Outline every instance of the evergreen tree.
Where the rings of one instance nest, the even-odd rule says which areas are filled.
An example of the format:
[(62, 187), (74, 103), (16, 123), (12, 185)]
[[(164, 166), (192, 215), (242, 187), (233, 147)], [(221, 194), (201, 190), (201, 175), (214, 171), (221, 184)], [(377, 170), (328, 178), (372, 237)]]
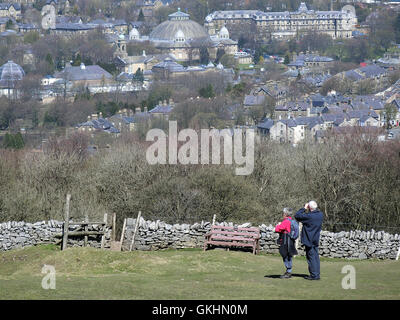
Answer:
[(75, 66), (80, 66), (82, 62), (81, 55), (78, 53), (76, 56), (74, 61), (72, 65)]
[(6, 135), (4, 136), (3, 147), (7, 149), (22, 149), (24, 146), (24, 141), (21, 133), (19, 132), (16, 134), (12, 134), (6, 133)]
[(8, 133), (6, 133), (4, 137), (3, 143), (3, 147), (7, 149), (8, 148), (10, 148), (13, 143), (13, 139), (11, 135)]
[(9, 29), (13, 26), (13, 22), (10, 18), (6, 23), (6, 29)]
[(46, 56), (46, 62), (50, 65), (48, 66), (52, 69), (50, 70), (54, 70), (54, 61), (52, 56), (49, 52)]
[(215, 93), (212, 84), (209, 84), (205, 87), (200, 89), (199, 91), (199, 95), (204, 98), (211, 98), (215, 97)]
[(138, 16), (138, 21), (144, 21), (145, 19), (142, 9), (141, 8)]
[(134, 78), (137, 81), (143, 82), (144, 81), (144, 77), (143, 72), (139, 67), (135, 73)]
[(203, 64), (208, 64), (209, 62), (209, 58), (210, 60), (208, 49), (206, 47), (202, 47), (199, 49), (200, 57), (200, 63)]
[(22, 135), (19, 131), (18, 133), (14, 135), (14, 149), (22, 149), (24, 146), (25, 145), (24, 142)]
[(289, 53), (286, 53), (284, 59), (284, 64), (286, 65), (290, 63), (290, 60)]

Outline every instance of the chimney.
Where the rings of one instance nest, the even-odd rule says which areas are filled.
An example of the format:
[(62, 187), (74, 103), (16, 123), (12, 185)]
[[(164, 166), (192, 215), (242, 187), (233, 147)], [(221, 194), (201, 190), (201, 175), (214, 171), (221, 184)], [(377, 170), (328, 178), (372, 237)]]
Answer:
[(93, 115), (92, 113), (92, 118), (93, 120), (97, 120), (98, 118), (98, 116), (95, 112)]
[(144, 112), (147, 113), (148, 112), (148, 108), (145, 106), (144, 108)]
[(84, 63), (81, 63), (80, 65), (80, 69), (83, 70), (87, 69), (86, 68)]
[(89, 114), (87, 118), (89, 122), (91, 120), (91, 116)]
[(166, 106), (167, 106), (167, 101), (165, 100), (163, 100), (163, 105)]
[(103, 118), (102, 112), (99, 113), (99, 118)]
[(162, 105), (162, 101), (160, 100), (159, 99), (158, 105), (161, 106)]
[(141, 54), (145, 57), (146, 57), (146, 53), (144, 49), (143, 52), (143, 54)]
[(173, 99), (170, 98), (169, 101), (169, 105), (172, 106), (174, 105)]
[(140, 113), (141, 112), (141, 108), (140, 107), (136, 107), (135, 109), (135, 113)]

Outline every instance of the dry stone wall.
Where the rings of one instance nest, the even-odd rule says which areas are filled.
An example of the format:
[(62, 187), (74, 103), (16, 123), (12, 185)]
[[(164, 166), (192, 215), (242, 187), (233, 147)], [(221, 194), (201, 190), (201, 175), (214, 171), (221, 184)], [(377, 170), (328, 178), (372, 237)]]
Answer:
[[(40, 244), (46, 244), (57, 243), (61, 238), (56, 236), (57, 234), (61, 234), (63, 230), (63, 221), (50, 220), (48, 221), (42, 221), (34, 223), (19, 222), (13, 221), (2, 223), (0, 223), (0, 251), (10, 250), (13, 249)], [(68, 246), (84, 246), (84, 241), (83, 237), (76, 237), (72, 236), (68, 238)], [(88, 236), (88, 246), (95, 247), (101, 247), (101, 236)], [(108, 228), (105, 239), (105, 247), (110, 247), (111, 228)], [(99, 225), (88, 225), (88, 231), (99, 231), (102, 227)], [(70, 226), (69, 230), (72, 231), (76, 230), (79, 226)]]
[[(344, 231), (336, 233), (325, 231), (321, 232), (320, 244), (319, 251), (321, 256), (335, 258), (362, 259), (372, 258), (387, 259), (395, 259), (400, 245), (400, 236), (387, 233), (383, 231), (362, 231), (357, 230), (348, 232)], [(204, 235), (211, 230), (211, 223), (202, 221), (201, 223), (189, 224), (168, 224), (159, 220), (155, 221), (151, 221), (140, 218), (133, 248), (137, 250), (156, 250), (168, 248), (202, 248), (204, 243)], [(263, 224), (259, 226), (261, 232), (260, 247), (261, 251), (267, 253), (278, 253), (278, 246), (276, 242), (278, 234), (274, 232), (274, 227), (271, 225), (267, 226)], [(123, 250), (129, 250), (136, 221), (136, 219), (127, 219), (126, 231), (124, 237)], [(240, 225), (225, 222), (217, 223), (218, 225), (231, 226), (248, 227), (252, 225), (248, 223)], [(300, 244), (299, 251), (300, 256), (305, 254), (304, 247)]]
[[(343, 231), (337, 233), (322, 231), (319, 250), (321, 256), (336, 258), (363, 259), (373, 258), (386, 259), (395, 259), (400, 246), (400, 235), (387, 233), (383, 231), (362, 231), (357, 230), (347, 232)], [(204, 243), (204, 235), (211, 230), (211, 223), (204, 221), (192, 224), (170, 224), (160, 221), (151, 221), (140, 218), (133, 249), (138, 250), (156, 250), (170, 248), (178, 249), (187, 248), (202, 248)], [(10, 222), (0, 223), (0, 251), (47, 243), (57, 243), (61, 238), (56, 236), (62, 233), (63, 221), (50, 220), (33, 223), (19, 222)], [(259, 226), (261, 232), (260, 251), (267, 253), (278, 253), (278, 246), (276, 242), (278, 234), (273, 232), (274, 228), (272, 225), (267, 226), (263, 224)], [(128, 217), (122, 249), (129, 250), (135, 226), (136, 220)], [(88, 236), (88, 246), (100, 248), (101, 244), (101, 236)], [(84, 242), (83, 237), (69, 237), (68, 246), (83, 246)], [(111, 227), (107, 229), (105, 247), (110, 248)], [(225, 222), (217, 223), (219, 225), (229, 226), (250, 227), (250, 223), (239, 225)], [(97, 231), (101, 230), (101, 225), (89, 225), (89, 231)], [(299, 254), (304, 256), (304, 248), (300, 245)], [(70, 226), (70, 231), (74, 231), (74, 226)]]

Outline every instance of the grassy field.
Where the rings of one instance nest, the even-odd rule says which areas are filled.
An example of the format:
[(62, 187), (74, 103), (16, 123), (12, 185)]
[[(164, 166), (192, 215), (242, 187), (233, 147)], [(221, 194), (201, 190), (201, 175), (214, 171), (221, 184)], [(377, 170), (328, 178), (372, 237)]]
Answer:
[[(246, 252), (218, 250), (201, 251), (196, 249), (159, 251), (155, 252), (114, 252), (88, 248), (71, 248), (62, 252), (53, 245), (27, 248), (0, 253), (0, 299), (174, 299), (347, 299), (400, 299), (400, 261), (355, 260), (321, 259), (321, 281), (307, 281), (301, 276), (309, 274), (305, 257), (296, 257), (294, 263), (294, 278), (282, 280), (277, 277), (284, 272), (281, 256), (261, 254), (256, 256)], [(44, 276), (41, 272), (43, 264), (55, 266), (56, 272), (56, 290), (45, 290), (40, 286)], [(341, 273), (342, 267), (349, 264), (354, 265), (356, 272), (356, 290), (343, 290), (341, 284), (345, 274)]]

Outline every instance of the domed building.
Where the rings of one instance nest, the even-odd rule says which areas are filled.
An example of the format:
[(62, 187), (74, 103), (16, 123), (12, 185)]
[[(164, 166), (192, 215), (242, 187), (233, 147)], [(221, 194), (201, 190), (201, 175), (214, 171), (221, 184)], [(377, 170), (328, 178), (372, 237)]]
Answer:
[(150, 40), (155, 41), (165, 42), (176, 41), (176, 34), (183, 35), (184, 41), (198, 41), (209, 42), (210, 40), (209, 36), (205, 29), (201, 25), (194, 21), (190, 20), (190, 15), (186, 13), (182, 12), (178, 8), (178, 12), (173, 13), (168, 16), (168, 20), (158, 25), (150, 34)]
[(9, 61), (0, 67), (0, 95), (5, 95), (9, 96), (16, 94), (16, 86), (18, 82), (22, 80), (25, 75), (25, 73), (22, 67), (12, 61)]
[[(172, 53), (178, 61), (193, 61), (200, 60), (200, 53), (202, 48), (207, 48), (210, 59), (215, 59), (218, 48), (227, 47), (227, 51), (237, 52), (237, 42), (229, 39), (229, 33), (227, 29), (224, 30), (221, 39), (218, 37), (211, 38), (203, 26), (192, 20), (190, 20), (190, 15), (183, 12), (182, 13), (178, 7), (178, 11), (169, 15), (167, 20), (155, 27), (149, 36), (149, 40), (153, 43), (155, 47), (159, 49), (164, 53)], [(224, 41), (222, 44), (221, 40), (222, 38)]]

